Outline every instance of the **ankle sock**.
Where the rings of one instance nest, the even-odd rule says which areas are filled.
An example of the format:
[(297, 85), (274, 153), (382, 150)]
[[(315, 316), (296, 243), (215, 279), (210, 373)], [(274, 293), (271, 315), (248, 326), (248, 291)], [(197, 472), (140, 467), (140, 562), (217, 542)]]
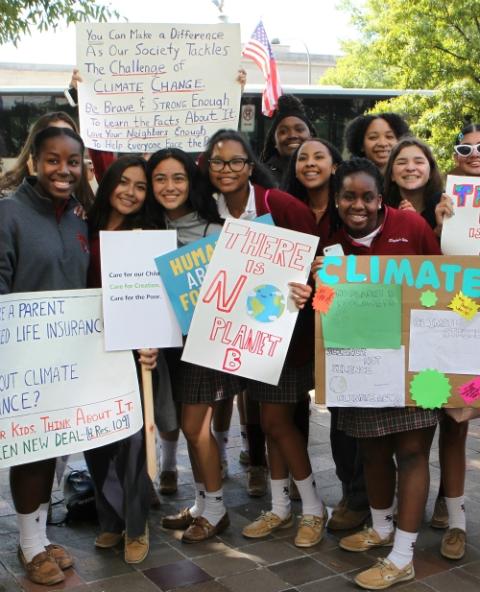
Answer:
[(227, 461), (227, 447), (229, 439), (229, 430), (225, 431), (219, 431), (213, 430), (213, 434), (217, 442), (219, 450), (220, 458), (221, 462)]
[(384, 509), (378, 509), (370, 508), (372, 519), (372, 527), (382, 539), (386, 538), (392, 533), (394, 529), (393, 518), (393, 504), (390, 508)]
[(213, 492), (205, 492), (205, 507), (204, 511), (202, 515), (208, 522), (214, 526), (216, 526), (226, 512), (223, 500), (223, 487), (217, 491)]
[(270, 479), (272, 502), (272, 512), (278, 516), (283, 520), (289, 516), (291, 512), (291, 504), (289, 496), (289, 479)]
[(444, 498), (447, 506), (449, 519), (449, 528), (458, 528), (466, 532), (466, 518), (464, 502), (464, 496), (454, 498)]
[(316, 485), (312, 472), (306, 479), (300, 480), (294, 480), (302, 500), (302, 513), (305, 515), (323, 516), (324, 508), (323, 504), (316, 490)]
[(203, 512), (205, 508), (205, 487), (203, 483), (195, 482), (195, 500), (193, 506), (189, 508), (189, 512), (194, 518), (200, 516)]
[(410, 563), (413, 559), (414, 548), (418, 533), (410, 533), (397, 528), (395, 533), (393, 549), (387, 557), (398, 569), (402, 569)]
[(40, 504), (38, 511), (38, 532), (44, 546), (45, 547), (50, 544), (50, 542), (47, 536), (47, 532), (46, 532), (48, 512), (50, 502), (46, 502)]
[(46, 550), (42, 541), (43, 537), (40, 536), (39, 527), (39, 519), (38, 510), (28, 514), (24, 514), (16, 513), (20, 537), (20, 546), (26, 561), (28, 563), (38, 554)]
[(178, 440), (172, 441), (161, 438), (161, 471), (177, 471), (177, 454)]

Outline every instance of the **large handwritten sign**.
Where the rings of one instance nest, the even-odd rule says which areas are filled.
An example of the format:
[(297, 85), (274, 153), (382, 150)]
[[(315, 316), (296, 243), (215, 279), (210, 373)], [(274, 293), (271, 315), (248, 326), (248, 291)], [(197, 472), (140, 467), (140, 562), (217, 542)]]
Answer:
[(452, 202), (454, 215), (444, 219), (441, 238), (441, 244), (442, 252), (447, 255), (480, 255), (480, 177), (472, 177), (453, 176), (448, 175), (446, 186), (446, 193), (453, 198)]
[(87, 146), (95, 149), (117, 152), (154, 152), (161, 148), (176, 147), (192, 153), (204, 150), (210, 136), (220, 128), (237, 128), (241, 89), (236, 79), (240, 61), (240, 31), (238, 25), (228, 24), (202, 25), (178, 24), (89, 24), (77, 24), (77, 64), (84, 82), (79, 85), (79, 111), (81, 132)]
[(106, 353), (103, 344), (103, 325), (100, 290), (81, 290), (14, 294), (0, 297), (0, 468), (73, 453), (104, 445), (124, 438), (138, 431), (142, 425), (142, 415), (135, 364), (131, 352)]
[[(316, 402), (337, 406), (350, 405), (384, 407), (408, 405), (461, 407), (467, 405), (480, 406), (480, 397), (464, 397), (478, 382), (480, 371), (480, 317), (477, 312), (480, 295), (480, 268), (477, 257), (459, 256), (361, 257), (350, 256), (346, 257), (326, 257), (322, 268), (318, 274), (318, 282), (335, 290), (332, 306), (340, 308), (345, 304), (351, 307), (344, 326), (349, 327), (349, 319), (369, 313), (368, 323), (353, 322), (354, 348), (344, 328), (340, 332), (343, 345), (334, 349), (328, 347), (324, 330), (326, 315), (316, 314)], [(397, 347), (376, 349), (372, 344), (372, 332), (381, 323), (397, 340), (398, 326), (385, 319), (383, 313), (398, 297), (390, 292), (394, 289), (401, 290), (401, 339)], [(362, 295), (355, 299), (351, 299), (351, 290), (345, 290), (345, 286), (355, 286)], [(378, 290), (384, 291), (383, 302), (378, 300)], [(400, 396), (404, 384), (404, 397)]]
[(155, 255), (176, 249), (176, 230), (149, 230), (147, 231), (104, 231), (100, 233), (103, 306), (105, 321), (105, 347), (107, 351), (131, 349), (180, 346), (182, 342), (180, 329), (163, 285), (154, 264)]
[(227, 219), (219, 238), (205, 277), (191, 324), (182, 359), (197, 364), (273, 384), (278, 382), (298, 313), (297, 309), (289, 296), (289, 281), (305, 283), (318, 242), (317, 237), (279, 228), (242, 220)]

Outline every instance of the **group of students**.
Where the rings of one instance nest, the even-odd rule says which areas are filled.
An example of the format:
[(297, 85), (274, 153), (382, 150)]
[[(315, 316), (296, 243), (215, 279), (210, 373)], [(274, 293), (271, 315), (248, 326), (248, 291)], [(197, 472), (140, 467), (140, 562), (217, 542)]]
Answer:
[[(85, 182), (84, 145), (71, 118), (57, 113), (34, 126), (22, 162), (0, 181), (0, 191), (10, 195), (0, 200), (0, 293), (96, 287), (100, 285), (99, 232), (103, 230), (176, 229), (179, 247), (220, 230), (227, 216), (250, 220), (269, 212), (277, 226), (320, 236), (320, 248), (341, 243), (345, 255), (440, 255), (439, 238), (444, 217), (452, 213), (450, 198), (442, 193), (442, 182), (429, 146), (409, 135), (408, 125), (396, 114), (358, 116), (347, 128), (346, 142), (352, 158), (345, 162), (337, 148), (317, 135), (299, 100), (288, 96), (281, 99), (259, 160), (241, 133), (223, 129), (213, 135), (197, 163), (179, 149), (162, 149), (148, 157), (124, 156), (109, 159), (94, 200)], [(187, 441), (195, 485), (193, 505), (161, 520), (164, 528), (183, 529), (182, 542), (197, 543), (222, 532), (230, 524), (222, 486), (222, 458), (211, 428), (215, 408), (240, 396), (249, 444), (250, 477), (254, 480), (270, 475), (271, 506), (242, 530), (244, 537), (257, 539), (293, 524), (290, 496), (293, 483), (303, 506), (294, 545), (308, 548), (320, 542), (327, 527), (327, 511), (319, 495), (308, 454), (309, 392), (313, 387), (314, 330), (311, 281), (306, 285), (290, 283), (290, 295), (300, 311), (278, 386), (274, 386), (182, 362), (180, 350), (139, 350), (135, 359), (154, 371), (158, 430), (176, 439), (177, 418)], [(466, 423), (457, 424), (439, 409), (332, 409), (331, 436), (332, 452), (343, 494), (328, 523), (332, 531), (361, 526), (370, 515), (372, 527), (340, 539), (341, 548), (357, 552), (380, 546), (394, 546), (387, 557), (355, 577), (359, 587), (381, 589), (414, 577), (413, 550), (429, 491), (429, 453), (436, 426), (440, 423), (441, 484), (432, 525), (448, 529), (442, 541), (442, 555), (456, 560), (465, 554), (464, 492)], [(84, 453), (94, 482), (100, 529), (94, 544), (100, 548), (112, 547), (125, 540), (125, 561), (139, 564), (148, 554), (148, 518), (152, 486), (146, 471), (143, 431), (124, 440)], [(10, 480), (20, 533), (19, 557), (32, 581), (47, 585), (61, 582), (74, 560), (66, 549), (47, 540), (46, 523), (54, 473), (55, 459), (11, 467)], [(458, 174), (480, 175), (480, 128), (469, 126), (457, 137), (454, 156)], [(312, 264), (312, 275), (323, 262), (320, 254)], [(263, 489), (251, 487), (253, 496)]]

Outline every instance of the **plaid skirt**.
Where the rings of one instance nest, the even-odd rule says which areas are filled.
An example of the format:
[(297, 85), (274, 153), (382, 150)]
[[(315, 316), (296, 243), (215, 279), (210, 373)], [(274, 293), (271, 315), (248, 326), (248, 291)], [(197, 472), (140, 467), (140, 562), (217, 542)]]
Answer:
[(442, 409), (429, 410), (416, 407), (407, 407), (403, 408), (339, 408), (337, 428), (356, 438), (366, 438), (379, 437), (391, 434), (435, 426), (442, 417)]
[(314, 385), (313, 368), (313, 362), (300, 367), (290, 367), (284, 366), (277, 386), (253, 380), (246, 380), (245, 383), (247, 394), (251, 399), (261, 402), (276, 403), (296, 403), (305, 399), (308, 395), (308, 391), (312, 389)]
[(180, 361), (172, 378), (173, 397), (176, 402), (190, 404), (209, 404), (229, 398), (241, 392), (242, 388), (238, 377), (212, 369), (199, 366), (186, 362)]

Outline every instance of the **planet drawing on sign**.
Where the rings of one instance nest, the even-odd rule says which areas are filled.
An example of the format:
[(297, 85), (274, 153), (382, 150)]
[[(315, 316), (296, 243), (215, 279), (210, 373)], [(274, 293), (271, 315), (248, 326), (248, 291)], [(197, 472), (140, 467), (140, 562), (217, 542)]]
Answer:
[(280, 318), (285, 309), (285, 299), (283, 293), (275, 285), (266, 284), (255, 287), (247, 299), (247, 312), (251, 318), (263, 323), (272, 322)]

